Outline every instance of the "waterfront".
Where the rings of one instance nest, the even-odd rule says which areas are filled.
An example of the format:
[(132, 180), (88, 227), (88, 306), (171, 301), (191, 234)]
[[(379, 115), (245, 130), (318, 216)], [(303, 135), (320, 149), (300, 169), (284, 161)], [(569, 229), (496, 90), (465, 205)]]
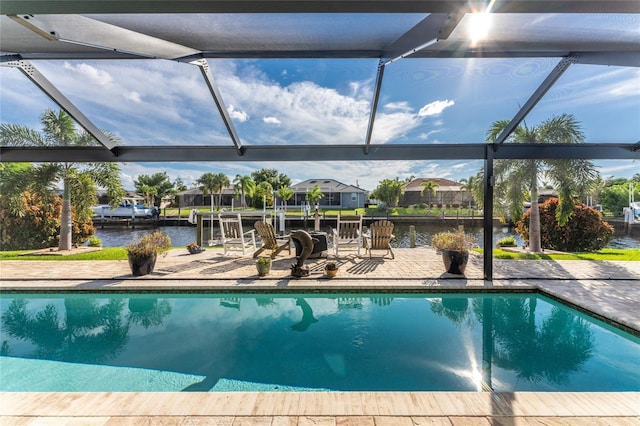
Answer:
[[(115, 247), (124, 246), (146, 234), (152, 228), (138, 227), (134, 229), (123, 226), (101, 228), (96, 226), (96, 236), (101, 239), (104, 247)], [(170, 236), (173, 246), (183, 246), (196, 241), (197, 227), (189, 225), (182, 226), (163, 226), (157, 227)], [(430, 246), (431, 237), (434, 233), (453, 229), (450, 224), (415, 224), (416, 237), (414, 242), (419, 246)], [(616, 228), (616, 233), (608, 248), (635, 248), (640, 246), (640, 236), (634, 235), (625, 235), (621, 229)], [(409, 224), (396, 224), (394, 230), (395, 239), (392, 243), (393, 248), (403, 248), (410, 247)], [(508, 236), (515, 236), (517, 245), (522, 246), (523, 240), (510, 228), (505, 226), (493, 226), (493, 238), (494, 244), (499, 240)], [(465, 227), (466, 232), (473, 234), (479, 247), (483, 247), (483, 230), (481, 226)], [(211, 230), (208, 226), (203, 231), (205, 241), (211, 237)], [(213, 238), (217, 239), (219, 235), (219, 229), (214, 225)], [(331, 225), (321, 226), (321, 231), (331, 232)], [(252, 228), (246, 227), (247, 231)]]

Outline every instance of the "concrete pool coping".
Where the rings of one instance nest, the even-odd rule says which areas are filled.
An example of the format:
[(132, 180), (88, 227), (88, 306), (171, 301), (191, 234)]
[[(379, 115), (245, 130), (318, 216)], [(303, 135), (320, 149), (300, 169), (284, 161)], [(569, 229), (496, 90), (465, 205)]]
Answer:
[[(493, 394), (485, 392), (349, 392), (271, 393), (267, 392), (201, 393), (20, 393), (2, 392), (0, 396), (1, 424), (153, 424), (274, 425), (403, 425), (432, 424), (640, 424), (640, 393), (636, 392), (521, 392)], [(402, 269), (410, 267), (416, 270), (415, 259), (402, 262), (402, 268), (387, 261), (379, 263), (375, 274), (353, 274), (330, 280), (321, 278), (289, 279), (281, 275), (265, 278), (239, 274), (248, 272), (244, 267), (228, 272), (221, 271), (204, 278), (195, 273), (196, 269), (181, 269), (180, 265), (194, 257), (159, 259), (158, 274), (148, 277), (130, 278), (125, 261), (0, 261), (0, 292), (135, 291), (166, 292), (178, 291), (235, 292), (304, 292), (327, 291), (337, 292), (538, 291), (634, 331), (640, 330), (640, 303), (637, 296), (640, 288), (640, 262), (570, 263), (554, 262), (553, 271), (565, 271), (556, 278), (543, 274), (549, 269), (539, 263), (527, 271), (527, 261), (513, 261), (494, 266), (498, 275), (513, 270), (521, 271), (516, 276), (485, 281), (477, 278), (457, 278), (441, 273), (441, 264), (433, 264), (434, 271), (423, 273), (421, 278), (407, 278)], [(383, 273), (385, 264), (393, 266), (387, 273)], [(397, 258), (407, 254), (394, 250)]]

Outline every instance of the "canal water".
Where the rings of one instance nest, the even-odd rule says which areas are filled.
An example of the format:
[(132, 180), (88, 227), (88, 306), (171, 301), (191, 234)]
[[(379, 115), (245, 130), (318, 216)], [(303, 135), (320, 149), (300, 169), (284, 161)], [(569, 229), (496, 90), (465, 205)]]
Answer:
[[(131, 242), (135, 241), (155, 228), (148, 227), (131, 229), (126, 227), (96, 227), (96, 236), (101, 239), (104, 247), (116, 247), (125, 246)], [(198, 229), (194, 226), (161, 226), (157, 228), (169, 235), (173, 246), (183, 246), (196, 241)], [(430, 246), (433, 233), (451, 230), (451, 226), (444, 224), (421, 224), (415, 226), (416, 237), (414, 242), (419, 246)], [(613, 248), (635, 248), (640, 247), (640, 236), (629, 236), (620, 231), (616, 230), (616, 234), (608, 247)], [(410, 246), (409, 225), (405, 224), (396, 224), (394, 228), (395, 238), (391, 246), (403, 248)], [(510, 227), (493, 227), (493, 237), (494, 247), (498, 240), (508, 236), (514, 236), (519, 247), (523, 245), (523, 241)], [(483, 230), (481, 226), (465, 227), (465, 232), (472, 234), (476, 237), (477, 247), (483, 247)], [(212, 235), (210, 227), (205, 227), (203, 240), (208, 241)], [(220, 230), (214, 225), (213, 234), (213, 239), (218, 239)], [(321, 231), (331, 232), (330, 226), (322, 226)], [(246, 230), (252, 229), (248, 226)]]

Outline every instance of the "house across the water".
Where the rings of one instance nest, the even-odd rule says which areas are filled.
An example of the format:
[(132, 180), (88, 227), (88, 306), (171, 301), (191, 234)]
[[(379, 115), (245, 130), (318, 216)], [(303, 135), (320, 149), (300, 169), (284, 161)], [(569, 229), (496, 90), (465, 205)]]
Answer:
[(334, 179), (309, 179), (289, 187), (295, 191), (293, 197), (287, 202), (287, 206), (301, 206), (305, 204), (306, 200), (306, 192), (317, 185), (324, 195), (319, 201), (319, 208), (347, 209), (364, 208), (367, 196), (367, 192), (363, 189), (356, 186), (344, 184)]

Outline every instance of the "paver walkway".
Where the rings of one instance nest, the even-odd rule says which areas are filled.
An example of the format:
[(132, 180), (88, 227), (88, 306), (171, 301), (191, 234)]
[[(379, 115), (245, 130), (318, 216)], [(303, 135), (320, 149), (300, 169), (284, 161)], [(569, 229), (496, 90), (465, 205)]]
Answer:
[[(143, 277), (132, 278), (127, 261), (0, 261), (0, 291), (50, 290), (55, 291), (145, 290), (156, 291), (204, 290), (209, 291), (399, 291), (431, 291), (452, 290), (479, 291), (499, 289), (539, 290), (635, 332), (640, 332), (640, 303), (637, 298), (640, 287), (640, 262), (542, 261), (494, 260), (494, 281), (483, 281), (482, 257), (475, 255), (471, 258), (464, 277), (444, 273), (442, 260), (431, 248), (394, 249), (396, 260), (347, 255), (338, 260), (341, 265), (338, 279), (325, 279), (322, 272), (326, 259), (308, 260), (311, 276), (299, 279), (290, 278), (290, 267), (296, 258), (281, 255), (275, 260), (270, 275), (263, 278), (257, 277), (254, 261), (251, 257), (225, 257), (216, 249), (193, 255), (176, 250), (159, 259), (154, 273)], [(160, 394), (92, 393), (0, 393), (0, 424), (181, 425), (383, 425), (519, 425), (539, 424), (552, 425), (640, 425), (640, 394), (634, 392), (620, 393), (509, 393), (505, 394), (428, 392), (422, 393), (237, 393), (167, 393)]]
[[(354, 253), (346, 253), (337, 258), (331, 255), (320, 259), (309, 259), (304, 263), (310, 268), (310, 276), (304, 279), (323, 279), (323, 267), (328, 260), (335, 260), (340, 265), (339, 278), (344, 279), (461, 279), (460, 275), (446, 274), (441, 256), (430, 248), (394, 248), (395, 259), (379, 256), (371, 258), (364, 255), (358, 256)], [(506, 260), (494, 259), (494, 279), (577, 279), (640, 280), (640, 261), (599, 261), (577, 260), (560, 261), (548, 260)], [(179, 279), (243, 279), (258, 278), (254, 259), (250, 256), (224, 256), (221, 250), (210, 249), (198, 254), (191, 255), (185, 250), (171, 250), (166, 257), (159, 256), (154, 274), (136, 279), (174, 278)], [(89, 279), (132, 279), (127, 260), (116, 261), (0, 261), (0, 279), (69, 279), (74, 278)], [(271, 272), (266, 279), (290, 279), (290, 266), (296, 262), (295, 256), (285, 253), (274, 259)], [(463, 278), (469, 280), (483, 279), (483, 259), (479, 254), (472, 252)]]

